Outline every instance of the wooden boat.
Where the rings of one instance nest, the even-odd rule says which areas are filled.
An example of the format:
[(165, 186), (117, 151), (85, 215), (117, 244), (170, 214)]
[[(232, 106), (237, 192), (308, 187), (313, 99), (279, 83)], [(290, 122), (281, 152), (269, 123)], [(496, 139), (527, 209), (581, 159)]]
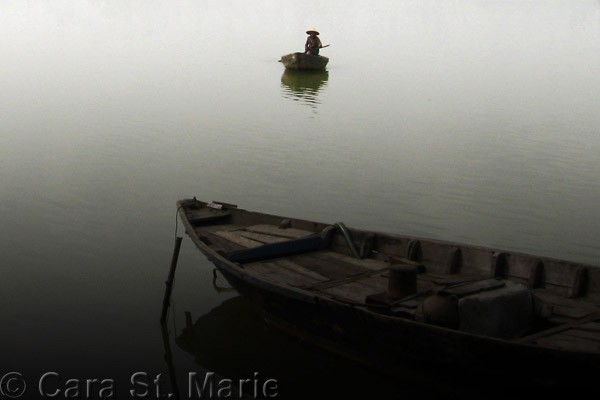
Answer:
[(286, 69), (301, 70), (324, 70), (329, 61), (329, 58), (323, 56), (317, 55), (309, 55), (299, 52), (283, 55), (279, 61), (282, 62)]
[(267, 320), (287, 332), (392, 375), (402, 374), (406, 364), (451, 375), (487, 377), (497, 382), (539, 382), (596, 387), (595, 381), (586, 379), (600, 367), (600, 269), (594, 266), (470, 245), (348, 228), (341, 223), (328, 224), (247, 211), (227, 203), (198, 201), (194, 198), (178, 201), (180, 218), (193, 242), (220, 271), (234, 288), (263, 311)]

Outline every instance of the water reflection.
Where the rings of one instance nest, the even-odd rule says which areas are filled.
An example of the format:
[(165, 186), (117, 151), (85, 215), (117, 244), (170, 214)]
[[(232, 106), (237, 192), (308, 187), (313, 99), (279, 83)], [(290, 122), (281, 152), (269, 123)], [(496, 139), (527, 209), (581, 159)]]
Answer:
[(279, 398), (291, 399), (320, 398), (369, 398), (373, 395), (380, 398), (395, 398), (402, 387), (397, 381), (392, 382), (356, 364), (346, 361), (301, 342), (265, 324), (260, 313), (246, 300), (239, 296), (227, 300), (193, 323), (188, 315), (186, 326), (175, 339), (177, 346), (194, 357), (198, 366), (217, 375), (236, 381), (240, 379), (254, 379), (256, 372), (261, 383), (271, 378), (277, 380)]
[[(411, 398), (416, 394), (427, 397), (443, 397), (457, 398), (478, 396), (484, 393), (489, 396), (488, 389), (498, 377), (473, 381), (468, 375), (458, 379), (456, 375), (441, 373), (433, 369), (420, 369), (414, 365), (406, 365), (405, 372), (392, 378), (325, 351), (287, 335), (265, 323), (260, 312), (243, 297), (237, 296), (227, 300), (194, 322), (190, 314), (186, 313), (186, 326), (175, 336), (175, 344), (183, 351), (193, 356), (199, 370), (214, 373), (216, 386), (221, 379), (228, 379), (235, 383), (245, 379), (257, 380), (260, 388), (269, 378), (277, 381), (277, 397), (285, 399), (327, 398), (388, 399)], [(510, 399), (515, 388), (530, 389), (530, 385), (520, 386), (521, 382), (505, 382), (506, 387), (495, 387), (494, 399)], [(171, 354), (168, 337), (165, 341), (165, 353), (174, 392), (178, 392), (177, 386), (183, 387), (189, 384), (175, 377), (175, 367), (169, 363)], [(543, 386), (533, 386), (540, 394), (551, 389)]]
[(320, 103), (318, 96), (320, 90), (327, 85), (329, 71), (314, 71), (292, 70), (286, 69), (282, 75), (281, 80), (284, 97), (303, 103), (315, 108)]
[(180, 395), (179, 386), (177, 382), (177, 376), (173, 360), (173, 356), (170, 343), (170, 338), (168, 328), (166, 324), (161, 324), (161, 330), (164, 349), (164, 359), (168, 369), (169, 381), (171, 385), (173, 396), (174, 394), (174, 399), (181, 399)]
[[(225, 286), (221, 286), (221, 283), (219, 283), (219, 276), (217, 268), (213, 269), (213, 277), (212, 284), (214, 289), (217, 293), (230, 292), (235, 292), (235, 289), (231, 287)], [(225, 278), (220, 278), (223, 279)]]

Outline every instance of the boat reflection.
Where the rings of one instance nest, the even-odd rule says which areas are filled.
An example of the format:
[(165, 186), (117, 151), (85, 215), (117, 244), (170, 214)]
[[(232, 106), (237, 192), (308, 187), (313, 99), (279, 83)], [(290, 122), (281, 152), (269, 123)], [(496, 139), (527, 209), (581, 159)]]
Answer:
[[(309, 343), (288, 335), (266, 323), (261, 312), (242, 296), (236, 296), (226, 300), (206, 314), (194, 320), (189, 312), (185, 313), (185, 327), (179, 331), (176, 327), (174, 341), (179, 350), (193, 356), (198, 371), (212, 372), (218, 380), (227, 379), (232, 382), (251, 381), (243, 398), (258, 398), (253, 391), (255, 380), (259, 388), (269, 380), (276, 380), (276, 398), (288, 399), (325, 398), (392, 399), (423, 397), (481, 398), (514, 399), (514, 386), (498, 386), (497, 376), (490, 376), (489, 380), (475, 381), (468, 376), (455, 380), (456, 376), (449, 371), (447, 375), (432, 366), (424, 370), (413, 365), (397, 366), (404, 371), (391, 377), (321, 349)], [(175, 399), (179, 398), (180, 388), (182, 393), (189, 389), (189, 382), (177, 375), (170, 346), (169, 333), (163, 324), (162, 330), (165, 355), (172, 391)], [(552, 390), (552, 386), (545, 387), (543, 381), (535, 393), (546, 393)], [(215, 284), (219, 291), (230, 290)], [(525, 392), (530, 386), (524, 386), (519, 389)], [(489, 387), (494, 387), (494, 393), (489, 393)]]
[(318, 99), (318, 94), (327, 84), (329, 76), (328, 71), (291, 70), (287, 69), (283, 72), (281, 79), (283, 95), (286, 98), (306, 104), (312, 107), (316, 107), (320, 103)]
[[(265, 324), (260, 314), (248, 301), (241, 297), (235, 297), (225, 301), (207, 314), (197, 319), (195, 323), (187, 325), (176, 339), (177, 346), (195, 357), (196, 363), (203, 368), (233, 380), (252, 378), (257, 371), (259, 379), (276, 379), (278, 386), (278, 397), (286, 399), (322, 397), (337, 394), (355, 394), (355, 388), (347, 383), (362, 379), (370, 373), (361, 367), (342, 361), (327, 353), (324, 354), (296, 340)], [(381, 383), (374, 384), (375, 390), (379, 389)]]
[(196, 364), (203, 370), (214, 371), (217, 375), (236, 381), (240, 379), (252, 379), (256, 376), (262, 382), (274, 378), (277, 382), (278, 398), (289, 399), (324, 398), (400, 398), (412, 392), (438, 394), (438, 390), (426, 387), (423, 383), (409, 379), (410, 374), (407, 370), (407, 381), (391, 380), (359, 365), (336, 356), (293, 338), (266, 324), (261, 315), (246, 299), (238, 296), (227, 300), (193, 323), (188, 314), (186, 326), (175, 339), (177, 347), (194, 356)]

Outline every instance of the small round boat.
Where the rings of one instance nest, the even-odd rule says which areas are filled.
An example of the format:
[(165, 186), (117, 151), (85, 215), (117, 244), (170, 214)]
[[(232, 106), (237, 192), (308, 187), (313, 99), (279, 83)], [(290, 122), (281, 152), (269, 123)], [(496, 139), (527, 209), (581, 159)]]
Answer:
[(303, 70), (324, 70), (330, 58), (318, 55), (309, 55), (300, 52), (296, 52), (282, 56), (280, 62), (282, 62), (286, 69)]

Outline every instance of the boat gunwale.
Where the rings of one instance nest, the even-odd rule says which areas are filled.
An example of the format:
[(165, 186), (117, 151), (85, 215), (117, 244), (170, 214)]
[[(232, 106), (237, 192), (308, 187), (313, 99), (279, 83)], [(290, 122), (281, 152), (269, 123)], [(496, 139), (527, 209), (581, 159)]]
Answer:
[[(364, 235), (369, 234), (373, 234), (379, 237), (384, 237), (392, 239), (409, 240), (415, 240), (444, 246), (464, 248), (489, 252), (493, 254), (503, 254), (545, 262), (555, 263), (567, 266), (575, 266), (600, 270), (600, 265), (597, 265), (583, 262), (561, 259), (555, 257), (529, 253), (525, 253), (521, 251), (514, 251), (477, 244), (470, 244), (462, 242), (437, 239), (419, 236), (407, 235), (381, 231), (350, 227), (347, 227), (348, 231), (358, 233)], [(244, 212), (266, 217), (271, 218), (287, 219), (307, 224), (320, 225), (326, 226), (331, 224), (293, 217), (252, 211), (241, 208), (227, 209), (232, 212)], [(180, 201), (184, 203), (193, 199), (186, 199), (176, 202), (180, 208)], [(196, 200), (200, 204), (205, 205), (209, 203)]]

